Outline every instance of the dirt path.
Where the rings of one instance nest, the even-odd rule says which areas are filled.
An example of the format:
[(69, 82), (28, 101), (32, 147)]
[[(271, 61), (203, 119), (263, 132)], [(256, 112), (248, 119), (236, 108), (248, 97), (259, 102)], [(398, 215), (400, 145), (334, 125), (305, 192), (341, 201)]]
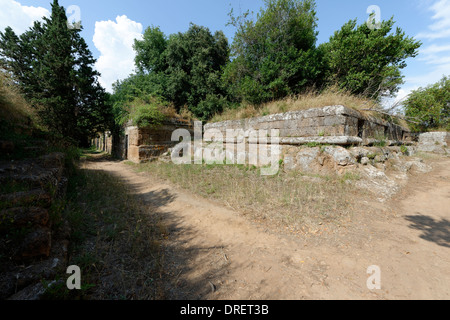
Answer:
[[(255, 224), (248, 219), (231, 210), (160, 181), (145, 173), (137, 173), (124, 163), (107, 161), (88, 163), (88, 168), (106, 171), (119, 176), (132, 186), (145, 202), (161, 214), (168, 229), (169, 234), (165, 252), (165, 268), (168, 272), (167, 299), (178, 299), (294, 300), (303, 299), (450, 299), (450, 158), (434, 164), (436, 168), (426, 176), (414, 177), (405, 189), (384, 207), (372, 202), (361, 203), (361, 210), (355, 214), (351, 222), (337, 233), (332, 234), (322, 233), (305, 237), (276, 234), (264, 226)], [(379, 266), (381, 273), (381, 290), (369, 290), (367, 286), (367, 268), (373, 265)]]

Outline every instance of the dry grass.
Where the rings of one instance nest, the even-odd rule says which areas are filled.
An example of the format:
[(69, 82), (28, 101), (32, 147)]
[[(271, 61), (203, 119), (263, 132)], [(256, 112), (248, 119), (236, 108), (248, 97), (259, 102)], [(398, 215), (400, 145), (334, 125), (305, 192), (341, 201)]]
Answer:
[(193, 113), (189, 110), (187, 106), (182, 107), (179, 112), (177, 110), (173, 104), (169, 104), (165, 106), (159, 106), (159, 108), (164, 116), (169, 119), (181, 120), (182, 121), (191, 122), (197, 120)]
[(336, 89), (335, 87), (331, 87), (320, 93), (312, 90), (300, 95), (289, 97), (278, 101), (274, 101), (258, 106), (244, 104), (235, 109), (228, 109), (214, 117), (210, 122), (217, 122), (229, 120), (236, 120), (273, 114), (282, 113), (293, 111), (305, 110), (313, 108), (321, 108), (325, 106), (342, 105), (359, 111), (367, 115), (378, 116), (373, 112), (362, 111), (363, 109), (376, 108), (381, 108), (376, 101), (353, 95), (344, 91)]
[[(164, 292), (160, 283), (163, 255), (161, 251), (161, 243), (166, 232), (164, 225), (160, 222), (158, 213), (142, 203), (129, 187), (118, 178), (102, 171), (91, 170), (82, 167), (69, 179), (68, 196), (68, 202), (64, 215), (70, 223), (72, 229), (69, 261), (67, 265), (78, 265), (81, 270), (82, 291), (68, 292), (64, 282), (47, 293), (44, 299), (132, 300), (150, 300), (164, 298)], [(102, 155), (89, 154), (88, 161), (102, 161)]]
[(34, 110), (21, 94), (18, 88), (13, 83), (9, 76), (3, 72), (0, 72), (0, 118), (4, 120), (9, 123), (19, 123), (24, 124), (36, 119), (36, 115)]
[(137, 165), (130, 163), (136, 170), (148, 172), (158, 177), (169, 181), (189, 191), (217, 201), (257, 220), (269, 222), (272, 226), (276, 226), (296, 232), (309, 232), (324, 223), (329, 223), (331, 227), (336, 227), (346, 218), (350, 216), (353, 210), (352, 205), (352, 193), (358, 192), (352, 184), (346, 182), (357, 179), (359, 177), (348, 175), (343, 177), (332, 176), (307, 175), (296, 172), (285, 173), (281, 171), (278, 175), (271, 177), (260, 176), (260, 170), (254, 167), (221, 165), (176, 165), (172, 163), (153, 162)]
[(168, 118), (173, 119), (178, 119), (187, 121), (191, 121), (195, 120), (195, 118), (191, 111), (188, 110), (187, 106), (184, 107), (178, 112), (173, 104), (169, 104), (164, 106), (159, 106), (160, 111)]

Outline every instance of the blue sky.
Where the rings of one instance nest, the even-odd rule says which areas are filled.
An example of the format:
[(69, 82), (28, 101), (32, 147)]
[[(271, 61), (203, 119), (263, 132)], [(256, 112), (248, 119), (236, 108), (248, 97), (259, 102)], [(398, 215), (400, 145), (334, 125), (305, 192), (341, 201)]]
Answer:
[[(232, 7), (236, 13), (248, 10), (258, 12), (265, 1), (262, 0), (149, 0), (107, 1), (103, 0), (60, 0), (60, 4), (67, 8), (73, 5), (78, 7), (84, 29), (82, 34), (94, 55), (98, 60), (96, 67), (102, 74), (101, 83), (110, 91), (112, 81), (123, 79), (133, 71), (133, 63), (134, 53), (131, 47), (134, 38), (138, 38), (149, 25), (159, 26), (164, 33), (169, 34), (187, 31), (190, 22), (207, 27), (212, 31), (223, 30), (231, 42), (234, 34), (234, 28), (226, 25), (229, 19), (228, 13)], [(399, 99), (412, 90), (436, 82), (444, 75), (450, 75), (450, 0), (316, 0), (319, 32), (318, 43), (326, 42), (333, 33), (349, 20), (357, 18), (359, 23), (365, 22), (369, 15), (366, 9), (373, 4), (379, 7), (382, 20), (386, 20), (393, 16), (397, 26), (409, 35), (421, 40), (423, 44), (418, 57), (407, 61), (409, 66), (403, 71), (406, 82), (399, 95)], [(52, 0), (0, 0), (0, 30), (10, 25), (19, 33), (26, 29), (27, 24), (49, 11)], [(68, 12), (69, 17), (78, 15), (74, 12)]]

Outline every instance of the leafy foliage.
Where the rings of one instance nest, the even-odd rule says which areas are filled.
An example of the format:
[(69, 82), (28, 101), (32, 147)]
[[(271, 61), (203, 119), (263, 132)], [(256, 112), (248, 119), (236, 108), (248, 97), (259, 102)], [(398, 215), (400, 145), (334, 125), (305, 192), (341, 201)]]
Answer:
[(406, 116), (417, 120), (418, 124), (413, 124), (412, 127), (415, 131), (424, 131), (440, 129), (450, 131), (450, 77), (444, 76), (440, 81), (425, 88), (420, 88), (412, 92), (404, 103), (405, 112)]
[(223, 96), (219, 95), (208, 94), (205, 99), (201, 101), (198, 105), (191, 108), (192, 112), (198, 117), (202, 119), (210, 119), (218, 113), (222, 112), (225, 108), (229, 106), (229, 102)]
[(253, 104), (260, 104), (270, 100), (279, 99), (291, 94), (295, 94), (310, 86), (315, 85), (319, 82), (323, 71), (320, 61), (321, 53), (315, 49), (315, 45), (317, 38), (317, 19), (315, 9), (315, 2), (311, 0), (265, 0), (266, 8), (261, 10), (255, 21), (248, 19), (248, 12), (238, 17), (234, 17), (232, 11), (230, 15), (231, 19), (230, 24), (237, 28), (232, 48), (233, 61), (228, 65), (224, 73), (224, 81), (238, 98)]
[(129, 121), (131, 121), (133, 125), (141, 127), (157, 126), (162, 124), (162, 122), (166, 119), (166, 115), (160, 110), (165, 107), (167, 104), (157, 98), (150, 96), (146, 96), (148, 97), (137, 98), (130, 102), (119, 120), (119, 124), (123, 125)]
[(135, 40), (134, 47), (136, 52), (135, 63), (140, 73), (149, 73), (153, 72), (156, 73), (163, 72), (167, 69), (167, 65), (164, 53), (167, 48), (168, 40), (162, 31), (157, 27), (150, 27), (145, 30), (143, 37), (143, 40)]
[(356, 20), (351, 20), (332, 36), (329, 42), (321, 46), (325, 55), (325, 62), (327, 66), (327, 82), (333, 84), (354, 94), (361, 95), (372, 98), (378, 98), (382, 96), (391, 96), (398, 92), (399, 85), (403, 84), (403, 77), (400, 70), (406, 67), (406, 59), (417, 55), (421, 43), (409, 37), (398, 27), (395, 32), (391, 33), (395, 22), (391, 19), (382, 22), (380, 28), (372, 30), (364, 23), (358, 26)]
[[(29, 30), (18, 37), (10, 27), (0, 34), (0, 58), (3, 68), (9, 72), (44, 123), (51, 131), (78, 141), (85, 141), (97, 132), (107, 128), (117, 133), (124, 121), (133, 120), (142, 123), (159, 121), (156, 105), (163, 108), (168, 104), (173, 105), (177, 112), (188, 109), (197, 119), (209, 120), (216, 114), (240, 104), (258, 106), (307, 92), (312, 89), (321, 91), (334, 86), (345, 92), (373, 99), (395, 95), (403, 81), (401, 70), (406, 67), (406, 60), (416, 56), (421, 43), (409, 37), (398, 27), (395, 31), (393, 18), (380, 24), (380, 28), (373, 30), (364, 23), (358, 26), (356, 20), (350, 20), (325, 43), (317, 46), (317, 20), (315, 0), (264, 0), (264, 6), (253, 20), (248, 12), (236, 17), (231, 10), (229, 23), (237, 29), (231, 47), (223, 31), (211, 32), (208, 28), (192, 24), (187, 31), (166, 36), (158, 27), (152, 26), (146, 29), (142, 39), (134, 41), (136, 73), (114, 84), (114, 94), (108, 95), (97, 81), (99, 74), (93, 67), (95, 61), (78, 29), (69, 29), (64, 9), (54, 0), (51, 17), (35, 23)], [(427, 126), (434, 126), (437, 116), (433, 110), (433, 118), (425, 120)]]
[(372, 30), (365, 23), (357, 27), (356, 20), (351, 20), (333, 35), (329, 42), (317, 46), (317, 20), (315, 0), (264, 0), (264, 6), (255, 17), (251, 17), (249, 11), (236, 17), (231, 10), (229, 24), (237, 28), (231, 47), (222, 31), (212, 33), (206, 28), (192, 24), (187, 32), (174, 34), (167, 37), (158, 27), (148, 27), (142, 40), (136, 40), (134, 45), (137, 74), (115, 84), (113, 97), (116, 113), (120, 115), (122, 109), (135, 98), (147, 95), (157, 96), (174, 104), (178, 112), (185, 106), (199, 119), (208, 120), (224, 110), (236, 109), (239, 104), (244, 107), (249, 104), (259, 108), (267, 103), (312, 91), (325, 91), (329, 88), (335, 88), (365, 98), (376, 100), (396, 93), (403, 82), (401, 71), (406, 65), (406, 59), (416, 56), (421, 43), (409, 37), (399, 28), (393, 31), (394, 23), (393, 18), (382, 22), (378, 29)]
[(115, 85), (115, 93), (120, 101), (127, 101), (130, 97), (149, 94), (162, 96), (165, 100), (172, 102), (179, 111), (186, 104), (196, 117), (204, 119), (214, 113), (214, 109), (205, 112), (197, 108), (208, 96), (225, 95), (221, 80), (221, 71), (228, 61), (228, 41), (222, 31), (212, 34), (208, 28), (192, 24), (187, 32), (170, 35), (168, 39), (157, 27), (150, 27), (145, 31), (143, 40), (136, 40), (134, 46), (136, 53), (136, 65), (139, 73)]

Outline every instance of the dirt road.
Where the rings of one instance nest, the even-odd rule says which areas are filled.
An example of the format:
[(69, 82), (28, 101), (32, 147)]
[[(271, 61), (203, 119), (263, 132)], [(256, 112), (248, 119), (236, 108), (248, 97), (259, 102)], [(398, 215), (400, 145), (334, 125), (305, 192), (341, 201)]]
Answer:
[[(138, 173), (126, 164), (110, 161), (87, 163), (89, 169), (103, 170), (120, 177), (129, 184), (144, 201), (162, 216), (169, 233), (165, 248), (166, 291), (168, 299), (235, 299), (288, 300), (307, 299), (450, 299), (450, 158), (435, 162), (432, 173), (413, 177), (406, 188), (387, 204), (382, 205), (368, 200), (361, 200), (359, 212), (355, 212), (351, 220), (337, 232), (327, 233), (325, 225), (321, 233), (299, 236), (277, 233), (269, 227), (256, 223), (234, 211), (158, 180), (146, 173)], [(370, 290), (367, 285), (369, 266), (378, 266), (380, 271), (381, 289)]]

